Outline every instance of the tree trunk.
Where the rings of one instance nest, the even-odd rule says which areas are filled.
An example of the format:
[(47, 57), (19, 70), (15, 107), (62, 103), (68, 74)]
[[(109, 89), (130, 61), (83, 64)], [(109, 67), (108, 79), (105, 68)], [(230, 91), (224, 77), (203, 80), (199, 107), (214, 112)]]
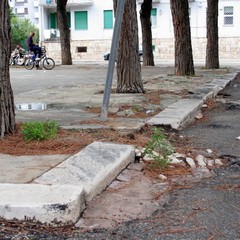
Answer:
[(142, 37), (143, 57), (143, 65), (146, 66), (154, 66), (154, 60), (152, 46), (152, 41), (151, 20), (152, 0), (144, 0), (144, 1), (141, 6), (140, 15), (141, 24), (142, 30)]
[(11, 41), (10, 36), (10, 12), (8, 2), (8, 0), (1, 0), (0, 3), (0, 60), (1, 58), (0, 65), (0, 138), (2, 139), (6, 134), (13, 133), (15, 129), (15, 110), (14, 103), (13, 94), (10, 81), (9, 69), (10, 53), (11, 53), (10, 46)]
[(189, 16), (189, 7), (188, 0), (170, 0), (171, 9), (174, 29), (175, 43), (175, 74), (178, 75), (195, 75), (194, 68), (192, 52), (191, 37), (191, 36)]
[(67, 0), (57, 0), (57, 14), (58, 24), (60, 32), (61, 51), (61, 57), (63, 66), (64, 65), (72, 65), (71, 49), (70, 40), (70, 32), (67, 19), (67, 14), (66, 10)]
[(218, 33), (218, 0), (213, 1), (211, 0), (207, 0), (207, 41), (206, 56), (206, 60), (205, 67), (208, 69), (214, 69), (219, 68), (219, 52)]
[[(138, 52), (139, 52), (138, 31), (137, 18), (136, 5), (136, 1), (126, 0), (123, 17), (123, 22), (122, 22), (118, 53), (117, 62), (117, 93), (144, 93), (144, 90), (141, 77), (141, 71), (140, 58)], [(116, 12), (117, 0), (114, 0), (114, 7)]]

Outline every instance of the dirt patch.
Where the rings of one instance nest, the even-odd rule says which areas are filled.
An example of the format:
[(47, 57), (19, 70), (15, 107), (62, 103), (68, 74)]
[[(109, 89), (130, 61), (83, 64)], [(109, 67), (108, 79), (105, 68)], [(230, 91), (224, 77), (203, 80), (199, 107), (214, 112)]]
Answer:
[(152, 128), (149, 126), (144, 126), (140, 131), (136, 132), (124, 132), (118, 131), (111, 129), (79, 130), (75, 131), (65, 130), (60, 130), (56, 138), (54, 139), (42, 141), (23, 141), (23, 135), (21, 131), (21, 125), (18, 123), (15, 133), (10, 135), (7, 135), (4, 139), (0, 140), (0, 153), (14, 155), (18, 156), (23, 155), (33, 155), (68, 154), (73, 154), (79, 151), (91, 143), (95, 141), (105, 142), (109, 142), (121, 144), (129, 144), (135, 146), (143, 147), (148, 142), (150, 137), (152, 133)]

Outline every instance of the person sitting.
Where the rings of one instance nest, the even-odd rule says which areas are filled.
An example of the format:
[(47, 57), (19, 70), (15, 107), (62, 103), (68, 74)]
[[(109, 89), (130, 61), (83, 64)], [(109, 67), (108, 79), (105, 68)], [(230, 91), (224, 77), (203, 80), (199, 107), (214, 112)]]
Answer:
[[(17, 58), (21, 59), (22, 61), (21, 60), (22, 64), (23, 64), (25, 60), (25, 54), (24, 56), (25, 52), (25, 50), (26, 49), (22, 48), (18, 43), (15, 48), (11, 54), (11, 58), (14, 60)], [(16, 64), (15, 60), (14, 62), (13, 60), (12, 64)]]
[[(34, 44), (33, 37), (35, 36), (35, 32), (30, 32), (29, 36), (27, 38), (27, 44), (28, 50), (33, 52), (34, 54), (34, 56), (37, 61), (41, 59), (41, 47), (39, 47), (39, 45)], [(38, 64), (37, 67), (39, 67)]]
[(19, 53), (19, 55), (21, 58), (24, 56), (25, 49), (23, 48), (22, 48), (18, 43), (15, 48), (11, 54), (11, 56), (13, 59), (17, 57)]

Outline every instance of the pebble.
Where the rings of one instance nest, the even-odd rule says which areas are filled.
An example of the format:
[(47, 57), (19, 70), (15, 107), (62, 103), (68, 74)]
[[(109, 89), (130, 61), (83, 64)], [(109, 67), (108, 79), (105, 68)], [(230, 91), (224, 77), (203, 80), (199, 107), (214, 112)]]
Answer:
[(201, 167), (205, 167), (206, 165), (206, 158), (202, 155), (198, 155), (196, 158), (196, 160), (199, 166)]
[(159, 176), (160, 181), (161, 180), (167, 180), (167, 177), (165, 175), (161, 174)]

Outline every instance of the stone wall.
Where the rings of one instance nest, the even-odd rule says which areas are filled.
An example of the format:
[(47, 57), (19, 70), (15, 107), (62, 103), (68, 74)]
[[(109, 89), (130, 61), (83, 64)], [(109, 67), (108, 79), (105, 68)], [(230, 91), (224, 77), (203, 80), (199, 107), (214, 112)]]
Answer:
[[(111, 44), (111, 40), (91, 40), (89, 41), (85, 40), (79, 41), (71, 41), (72, 55), (73, 61), (88, 60), (103, 60), (103, 55), (110, 51)], [(240, 38), (223, 38), (219, 39), (219, 54), (220, 58), (225, 59), (240, 59)], [(171, 38), (167, 39), (154, 39), (153, 44), (155, 47), (154, 55), (156, 59), (174, 59), (174, 40)], [(193, 55), (194, 59), (205, 59), (206, 53), (206, 38), (193, 38), (192, 41)], [(46, 46), (48, 56), (51, 57), (57, 61), (60, 61), (61, 57), (60, 52), (60, 42), (44, 42), (42, 45)]]

